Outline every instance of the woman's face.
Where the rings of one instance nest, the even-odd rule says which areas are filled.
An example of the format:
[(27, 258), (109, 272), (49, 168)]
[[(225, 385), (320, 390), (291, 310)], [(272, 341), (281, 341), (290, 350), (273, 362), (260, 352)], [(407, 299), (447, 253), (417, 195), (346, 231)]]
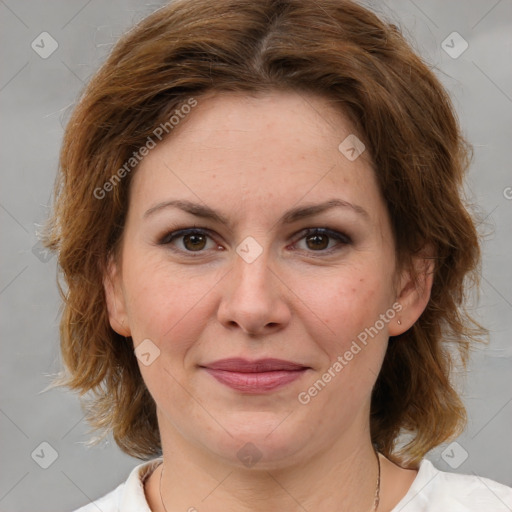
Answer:
[[(278, 92), (257, 97), (228, 94), (197, 98), (197, 107), (143, 159), (133, 178), (129, 208), (118, 265), (112, 265), (106, 288), (112, 328), (133, 339), (141, 374), (156, 403), (163, 442), (178, 442), (239, 465), (247, 463), (247, 456), (270, 468), (300, 460), (343, 443), (347, 450), (354, 449), (360, 439), (368, 440), (370, 394), (379, 372), (390, 334), (395, 335), (409, 327), (407, 320), (397, 325), (404, 312), (395, 288), (395, 252), (389, 217), (366, 152), (354, 144), (354, 131), (348, 121), (322, 98)], [(297, 366), (280, 363), (251, 364), (263, 359), (285, 360)], [(223, 363), (218, 361), (235, 358), (245, 360)]]

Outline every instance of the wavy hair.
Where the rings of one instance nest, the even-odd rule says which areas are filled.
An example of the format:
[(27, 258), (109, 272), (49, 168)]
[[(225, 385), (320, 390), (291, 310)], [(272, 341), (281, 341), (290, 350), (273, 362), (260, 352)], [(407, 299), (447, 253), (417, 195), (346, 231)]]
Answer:
[[(486, 331), (469, 315), (467, 305), (469, 285), (478, 284), (480, 253), (478, 234), (463, 197), (463, 180), (470, 158), (470, 148), (462, 136), (451, 101), (435, 75), (409, 45), (396, 26), (380, 19), (372, 12), (348, 0), (176, 0), (155, 12), (124, 35), (83, 91), (66, 128), (61, 150), (52, 211), (42, 236), (46, 246), (58, 254), (59, 288), (64, 304), (60, 328), (60, 340), (64, 369), (50, 387), (64, 385), (79, 393), (90, 424), (105, 437), (110, 431), (121, 450), (142, 460), (162, 453), (155, 404), (140, 374), (132, 345), (110, 328), (103, 282), (109, 256), (116, 253), (127, 213), (130, 182), (136, 168), (126, 173), (103, 194), (98, 192), (148, 140), (155, 130), (192, 97), (199, 101), (203, 94), (219, 92), (263, 93), (275, 90), (320, 94), (347, 115), (364, 140), (375, 169), (378, 183), (390, 215), (398, 265), (411, 267), (412, 257), (428, 244), (435, 249), (434, 283), (427, 307), (411, 329), (391, 339), (372, 395), (370, 421), (372, 441), (385, 456), (404, 466), (416, 464), (430, 449), (458, 435), (466, 424), (466, 410), (449, 377), (456, 362), (451, 346), (458, 347), (457, 363), (466, 366), (469, 349)], [(405, 445), (397, 445), (402, 433), (411, 437)]]

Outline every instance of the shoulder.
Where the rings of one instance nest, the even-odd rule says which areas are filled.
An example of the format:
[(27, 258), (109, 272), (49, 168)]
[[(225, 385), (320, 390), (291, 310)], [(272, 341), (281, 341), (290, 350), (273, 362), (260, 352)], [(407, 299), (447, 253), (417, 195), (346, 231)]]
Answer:
[(405, 496), (394, 508), (392, 512), (432, 512), (442, 510), (448, 510), (452, 512), (474, 512), (478, 511), (509, 512), (512, 508), (512, 488), (489, 479), (473, 475), (451, 473), (438, 470), (429, 460), (423, 458), (416, 478)]
[(146, 499), (144, 489), (144, 482), (148, 477), (161, 462), (162, 458), (156, 458), (138, 465), (130, 473), (126, 481), (104, 496), (74, 511), (75, 512), (98, 512), (98, 510), (105, 512), (151, 512)]

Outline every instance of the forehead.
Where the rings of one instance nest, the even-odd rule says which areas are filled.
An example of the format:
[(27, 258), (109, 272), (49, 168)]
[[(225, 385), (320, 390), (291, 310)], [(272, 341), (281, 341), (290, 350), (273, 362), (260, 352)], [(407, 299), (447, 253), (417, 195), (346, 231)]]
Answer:
[(279, 150), (274, 156), (280, 156), (287, 159), (330, 153), (338, 148), (340, 142), (355, 131), (348, 119), (334, 103), (326, 98), (312, 94), (281, 91), (247, 95), (240, 93), (212, 93), (197, 99), (198, 106), (176, 126), (166, 141), (168, 147), (193, 145), (194, 148), (212, 155), (218, 148), (223, 159), (230, 156), (237, 158), (246, 154), (264, 153), (269, 156)]
[(337, 195), (341, 200), (375, 205), (379, 198), (374, 174), (368, 152), (363, 152), (357, 159), (349, 159), (339, 146), (348, 138), (357, 137), (349, 120), (328, 100), (317, 96), (287, 92), (276, 92), (256, 96), (228, 93), (197, 98), (197, 106), (177, 127), (144, 158), (136, 172), (132, 183), (135, 207), (146, 207), (178, 196), (227, 210), (236, 208), (240, 213), (254, 209), (284, 209), (304, 199), (308, 203), (325, 200)]

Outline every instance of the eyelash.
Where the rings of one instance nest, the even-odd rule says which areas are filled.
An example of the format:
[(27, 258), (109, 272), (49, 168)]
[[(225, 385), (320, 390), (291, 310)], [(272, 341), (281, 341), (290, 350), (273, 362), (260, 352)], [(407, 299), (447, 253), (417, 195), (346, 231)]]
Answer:
[[(339, 242), (336, 246), (327, 249), (315, 251), (314, 250), (306, 251), (313, 253), (317, 252), (321, 255), (331, 254), (336, 251), (341, 249), (343, 246), (352, 244), (351, 238), (346, 234), (327, 228), (307, 228), (298, 233), (299, 237), (294, 244), (311, 235), (323, 235), (336, 240)], [(170, 232), (164, 235), (158, 242), (159, 245), (166, 245), (170, 247), (172, 242), (187, 235), (199, 234), (212, 239), (209, 229), (194, 227), (192, 228), (182, 229)], [(185, 254), (191, 257), (198, 257), (204, 254), (205, 250), (193, 251), (172, 248), (171, 250)]]

